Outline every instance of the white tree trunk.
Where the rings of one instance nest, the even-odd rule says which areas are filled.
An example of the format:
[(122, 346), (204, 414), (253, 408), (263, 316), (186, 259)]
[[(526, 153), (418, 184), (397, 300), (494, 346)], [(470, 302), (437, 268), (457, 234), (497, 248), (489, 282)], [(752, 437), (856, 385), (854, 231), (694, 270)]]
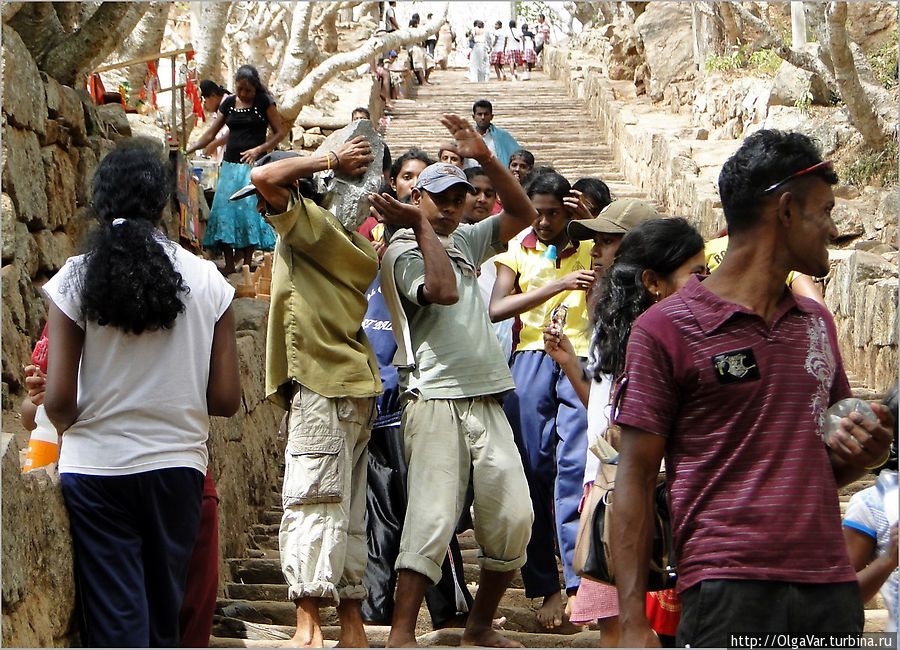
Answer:
[(287, 80), (287, 87), (281, 87), (281, 115), (288, 124), (293, 123), (303, 106), (311, 102), (320, 88), (339, 73), (356, 67), (374, 58), (378, 53), (402, 47), (411, 43), (424, 41), (427, 37), (437, 33), (446, 16), (447, 4), (445, 3), (442, 11), (429, 23), (417, 28), (404, 28), (388, 34), (373, 35), (361, 46), (353, 51), (335, 54), (329, 57), (310, 71), (302, 79)]
[(851, 122), (860, 132), (868, 145), (875, 150), (882, 149), (889, 135), (873, 109), (871, 98), (867, 94), (860, 81), (849, 45), (846, 31), (847, 3), (834, 1), (829, 4), (827, 15), (829, 46), (835, 74), (835, 79), (841, 96), (847, 108)]
[(807, 43), (806, 32), (806, 19), (804, 6), (802, 0), (791, 0), (791, 7), (792, 47), (797, 48), (802, 47)]
[[(171, 6), (170, 2), (162, 1), (150, 2), (148, 10), (118, 50), (110, 57), (110, 61), (123, 61), (153, 54), (160, 51)], [(132, 97), (136, 96), (140, 91), (147, 73), (147, 63), (108, 73), (109, 78), (117, 85), (125, 81), (130, 87)]]
[(191, 20), (191, 38), (195, 53), (195, 58), (198, 64), (198, 73), (201, 80), (209, 78), (224, 86), (229, 86), (223, 74), (221, 50), (223, 46), (226, 26), (231, 4), (230, 2), (195, 2), (190, 2)]

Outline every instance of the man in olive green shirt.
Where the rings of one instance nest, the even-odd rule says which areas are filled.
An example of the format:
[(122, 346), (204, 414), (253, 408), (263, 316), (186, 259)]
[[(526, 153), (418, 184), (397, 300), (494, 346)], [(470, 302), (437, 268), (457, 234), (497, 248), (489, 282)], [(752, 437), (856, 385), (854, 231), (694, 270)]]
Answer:
[(282, 518), (279, 539), (282, 568), (289, 588), (287, 593), (297, 606), (297, 630), (290, 645), (321, 647), (323, 643), (318, 609), (336, 603), (341, 623), (341, 646), (367, 646), (359, 607), (367, 592), (362, 583), (367, 557), (365, 519), (367, 444), (375, 411), (375, 396), (382, 392), (377, 362), (360, 325), (367, 309), (366, 291), (376, 274), (379, 260), (370, 242), (356, 232), (348, 231), (334, 215), (298, 192), (298, 180), (329, 168), (357, 177), (373, 160), (370, 144), (360, 136), (323, 155), (306, 157), (283, 154), (253, 169), (250, 179), (259, 196), (259, 207), (278, 234), (273, 271), (266, 360), (266, 396), (289, 410)]

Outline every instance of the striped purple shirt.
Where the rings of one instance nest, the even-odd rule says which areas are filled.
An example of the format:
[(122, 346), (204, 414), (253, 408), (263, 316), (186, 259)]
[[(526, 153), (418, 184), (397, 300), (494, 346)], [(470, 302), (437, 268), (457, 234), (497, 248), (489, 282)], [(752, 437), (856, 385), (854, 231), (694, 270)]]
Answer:
[(825, 445), (820, 437), (828, 405), (851, 394), (830, 313), (812, 300), (796, 298), (786, 290), (771, 327), (752, 311), (711, 294), (695, 276), (676, 294), (651, 308), (636, 320), (628, 343), (624, 384), (618, 393), (616, 422), (666, 437), (666, 465), (677, 560), (679, 592), (705, 579), (748, 579), (816, 583), (856, 581), (842, 536), (837, 487)]

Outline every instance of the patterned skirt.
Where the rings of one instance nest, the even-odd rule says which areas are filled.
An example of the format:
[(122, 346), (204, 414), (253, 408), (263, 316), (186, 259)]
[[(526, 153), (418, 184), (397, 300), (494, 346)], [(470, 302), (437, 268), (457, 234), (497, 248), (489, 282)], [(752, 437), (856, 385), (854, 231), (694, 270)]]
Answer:
[(490, 54), (490, 66), (500, 65), (504, 64), (503, 63), (503, 52), (499, 51), (492, 51)]
[(251, 167), (242, 163), (222, 162), (220, 168), (216, 191), (202, 243), (205, 248), (212, 248), (226, 246), (238, 249), (250, 247), (268, 251), (274, 249), (276, 239), (274, 231), (263, 219), (256, 209), (257, 197), (253, 195), (237, 201), (230, 201), (229, 196), (249, 183)]
[(509, 50), (504, 53), (504, 61), (507, 65), (511, 65), (520, 66), (524, 65), (524, 55), (522, 50)]
[(527, 47), (524, 51), (524, 60), (526, 64), (535, 64), (537, 56), (535, 51), (533, 48)]

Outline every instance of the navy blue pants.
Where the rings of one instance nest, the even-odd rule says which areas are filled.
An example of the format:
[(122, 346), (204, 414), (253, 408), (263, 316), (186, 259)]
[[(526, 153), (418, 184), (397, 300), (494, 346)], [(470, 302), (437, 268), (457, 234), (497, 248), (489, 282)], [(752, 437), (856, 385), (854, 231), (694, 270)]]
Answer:
[(81, 612), (82, 640), (84, 647), (179, 647), (179, 613), (184, 593), (186, 576), (200, 521), (203, 473), (191, 468), (173, 468), (120, 476), (101, 476), (65, 473), (61, 475), (62, 490), (69, 515), (74, 554), (77, 591)]
[(503, 407), (512, 428), (529, 484), (534, 514), (532, 534), (527, 550), (528, 561), (521, 571), (526, 594), (530, 598), (550, 595), (560, 590), (554, 540), (558, 539), (560, 556), (562, 560), (566, 590), (576, 590), (581, 581), (573, 571), (572, 563), (579, 521), (578, 507), (583, 493), (583, 482), (587, 448), (587, 413), (573, 387), (557, 364), (544, 351), (522, 351), (514, 354), (511, 368), (516, 390), (504, 399)]

